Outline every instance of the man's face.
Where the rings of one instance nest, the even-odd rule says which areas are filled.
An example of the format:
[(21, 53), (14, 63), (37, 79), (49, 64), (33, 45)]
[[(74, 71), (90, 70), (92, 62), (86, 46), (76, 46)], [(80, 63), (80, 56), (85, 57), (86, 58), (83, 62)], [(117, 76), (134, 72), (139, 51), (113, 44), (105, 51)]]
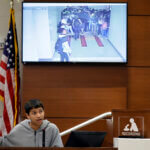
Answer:
[(43, 121), (44, 117), (44, 111), (42, 107), (38, 107), (40, 108), (34, 108), (30, 110), (29, 114), (30, 115), (26, 114), (27, 118), (31, 120), (31, 124), (30, 124), (32, 128), (37, 129), (40, 127)]

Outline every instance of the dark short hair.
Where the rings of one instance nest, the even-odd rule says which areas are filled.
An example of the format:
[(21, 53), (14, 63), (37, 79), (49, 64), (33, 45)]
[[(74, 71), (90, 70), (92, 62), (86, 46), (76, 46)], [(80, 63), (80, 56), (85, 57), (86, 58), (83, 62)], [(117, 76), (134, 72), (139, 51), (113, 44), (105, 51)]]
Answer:
[(44, 110), (44, 107), (41, 101), (37, 99), (33, 99), (29, 100), (29, 101), (25, 103), (24, 108), (26, 113), (29, 114), (31, 109), (36, 108), (42, 107)]

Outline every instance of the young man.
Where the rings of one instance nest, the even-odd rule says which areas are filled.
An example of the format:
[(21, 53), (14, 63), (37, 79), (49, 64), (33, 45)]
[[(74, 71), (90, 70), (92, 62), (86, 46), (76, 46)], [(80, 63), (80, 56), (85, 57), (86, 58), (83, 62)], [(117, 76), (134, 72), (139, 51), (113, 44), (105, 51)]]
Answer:
[(5, 136), (0, 138), (0, 144), (1, 146), (28, 147), (63, 147), (63, 144), (61, 138), (59, 134), (59, 130), (56, 125), (52, 123), (47, 120), (44, 120), (44, 107), (41, 101), (36, 99), (32, 99), (27, 102), (24, 107), (26, 113), (27, 119), (21, 122), (13, 128), (9, 134)]

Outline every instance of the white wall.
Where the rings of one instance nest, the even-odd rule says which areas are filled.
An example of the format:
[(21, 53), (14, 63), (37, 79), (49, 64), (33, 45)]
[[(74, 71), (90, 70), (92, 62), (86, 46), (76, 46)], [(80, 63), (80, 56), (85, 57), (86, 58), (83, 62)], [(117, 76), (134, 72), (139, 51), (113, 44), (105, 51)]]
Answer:
[[(10, 0), (0, 0), (0, 39), (6, 38), (8, 30), (9, 19), (10, 13)], [(14, 0), (14, 4), (15, 16), (16, 25), (18, 40), (19, 48), (20, 62), (20, 69), (22, 70), (21, 68), (22, 68), (21, 63), (21, 4), (22, 6), (21, 2), (18, 2), (18, 0)], [(1, 100), (0, 103), (0, 116), (2, 115), (3, 107)], [(1, 49), (0, 51), (0, 59), (1, 61), (1, 56), (3, 51)], [(21, 72), (20, 70), (21, 74), (22, 74), (22, 71)]]

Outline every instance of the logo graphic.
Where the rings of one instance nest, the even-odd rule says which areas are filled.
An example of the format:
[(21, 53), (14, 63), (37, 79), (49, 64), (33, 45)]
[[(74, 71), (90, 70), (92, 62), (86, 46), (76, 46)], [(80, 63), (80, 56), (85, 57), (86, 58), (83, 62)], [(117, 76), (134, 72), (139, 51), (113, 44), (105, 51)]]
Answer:
[(133, 137), (134, 136), (138, 137), (140, 136), (144, 136), (144, 117), (138, 116), (133, 117), (129, 116), (121, 116), (119, 117), (118, 118), (118, 136), (129, 136)]
[(131, 131), (138, 132), (139, 131), (137, 126), (133, 118), (130, 118), (129, 122), (131, 123), (129, 124), (127, 124), (123, 130), (126, 131), (130, 131), (133, 132)]

